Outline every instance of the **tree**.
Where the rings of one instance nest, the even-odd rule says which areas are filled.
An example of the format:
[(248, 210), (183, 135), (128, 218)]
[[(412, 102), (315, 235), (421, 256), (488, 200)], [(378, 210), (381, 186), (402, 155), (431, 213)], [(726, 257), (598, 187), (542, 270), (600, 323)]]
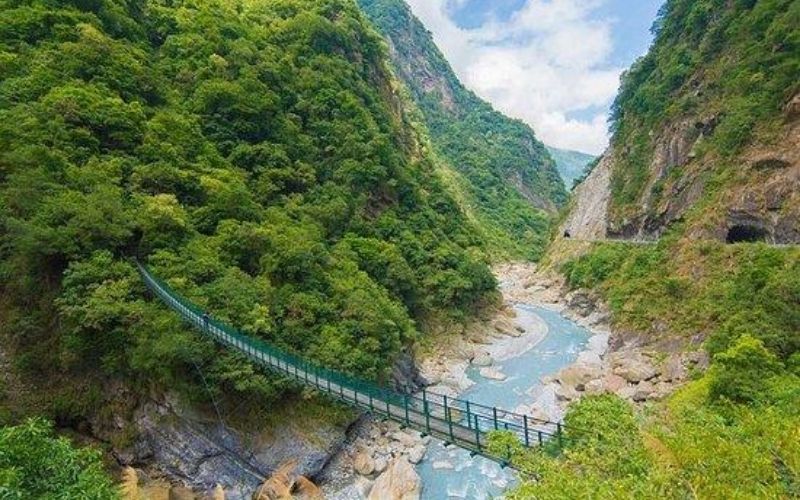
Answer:
[(100, 451), (89, 448), (75, 448), (67, 438), (56, 436), (50, 423), (40, 419), (31, 419), (17, 426), (0, 428), (0, 497), (6, 499), (35, 499), (50, 500), (76, 498), (91, 500), (105, 500), (119, 497), (118, 491), (103, 468)]

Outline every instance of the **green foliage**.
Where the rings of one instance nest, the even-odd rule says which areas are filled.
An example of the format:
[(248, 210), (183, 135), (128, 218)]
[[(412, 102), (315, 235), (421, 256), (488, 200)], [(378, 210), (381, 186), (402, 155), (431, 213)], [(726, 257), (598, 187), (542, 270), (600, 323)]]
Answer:
[(590, 252), (561, 265), (569, 285), (573, 287), (597, 288), (607, 299), (613, 311), (615, 320), (620, 326), (653, 333), (653, 325), (661, 325), (674, 334), (694, 335), (700, 330), (710, 335), (707, 346), (712, 355), (726, 351), (744, 334), (758, 339), (781, 360), (786, 360), (800, 349), (800, 338), (792, 333), (800, 330), (800, 316), (796, 306), (800, 293), (800, 259), (796, 248), (773, 248), (766, 245), (728, 245), (712, 242), (676, 241), (670, 236), (654, 247), (611, 243), (595, 245)]
[[(149, 301), (128, 256), (137, 256), (174, 287), (218, 317), (283, 348), (351, 373), (386, 382), (397, 355), (419, 335), (414, 322), (432, 316), (463, 319), (492, 297), (496, 285), (483, 258), (483, 244), (435, 172), (430, 159), (419, 151), (402, 102), (395, 96), (385, 48), (351, 0), (317, 0), (174, 2), (0, 0), (0, 275), (0, 288), (10, 310), (12, 339), (23, 367), (44, 379), (66, 372), (84, 379), (113, 376), (176, 387), (192, 397), (202, 394), (193, 364), (203, 366), (214, 394), (263, 402), (283, 395), (287, 385), (274, 377), (256, 374), (246, 361), (218, 350), (191, 332), (164, 309)], [(95, 398), (71, 402), (77, 395), (65, 388), (48, 408), (57, 416), (91, 411)]]
[(429, 131), (434, 148), (459, 176), (459, 188), (466, 194), (462, 205), (476, 211), (475, 220), (489, 240), (495, 254), (538, 259), (546, 245), (549, 222), (547, 214), (542, 209), (552, 210), (566, 203), (567, 193), (550, 154), (526, 124), (504, 116), (463, 86), (444, 57), (435, 45), (430, 34), (402, 0), (358, 0), (359, 5), (394, 47), (394, 64), (398, 73), (407, 85)]
[(34, 419), (17, 426), (0, 428), (0, 497), (7, 499), (63, 499), (74, 498), (103, 500), (118, 498), (118, 491), (104, 470), (99, 452), (88, 448), (76, 448), (64, 437), (57, 437), (49, 423)]
[(783, 367), (775, 355), (766, 349), (761, 341), (746, 335), (739, 338), (734, 346), (728, 350), (715, 356), (714, 360), (715, 364), (710, 389), (710, 396), (715, 399), (723, 398), (742, 403), (747, 403), (761, 400), (767, 393), (776, 376), (781, 372)]
[[(692, 336), (704, 331), (708, 338), (706, 347), (712, 355), (712, 366), (705, 375), (680, 390), (667, 402), (654, 404), (637, 419), (618, 411), (626, 405), (609, 397), (604, 401), (591, 398), (571, 407), (566, 420), (575, 429), (598, 430), (572, 436), (575, 447), (556, 460), (540, 455), (515, 457), (537, 481), (525, 482), (511, 498), (687, 498), (790, 498), (797, 495), (800, 484), (800, 443), (796, 430), (800, 428), (800, 378), (797, 373), (800, 282), (800, 254), (796, 248), (773, 248), (762, 244), (726, 245), (719, 243), (677, 239), (675, 233), (666, 235), (658, 245), (643, 246), (614, 243), (597, 244), (586, 254), (567, 262), (562, 268), (571, 287), (594, 287), (609, 301), (617, 327), (641, 332), (655, 340), (666, 334)], [(585, 454), (587, 449), (601, 449), (599, 456)]]
[(552, 147), (547, 148), (555, 163), (560, 175), (563, 180), (565, 185), (571, 189), (575, 187), (587, 177), (596, 163), (600, 158), (576, 151), (564, 150)]
[(665, 3), (653, 28), (656, 39), (649, 53), (638, 61), (624, 74), (620, 91), (613, 106), (612, 127), (615, 133), (613, 142), (618, 151), (625, 151), (615, 169), (612, 185), (615, 208), (633, 210), (646, 185), (654, 147), (654, 131), (669, 123), (693, 117), (704, 119), (715, 116), (710, 130), (704, 132), (704, 152), (726, 157), (734, 156), (755, 137), (774, 137), (775, 124), (780, 123), (783, 104), (799, 90), (797, 76), (800, 71), (800, 36), (796, 27), (800, 22), (800, 4), (791, 0), (776, 0), (728, 2), (724, 0), (670, 0)]
[(538, 451), (514, 453), (514, 464), (523, 474), (523, 483), (508, 494), (511, 499), (614, 498), (789, 498), (797, 494), (800, 483), (800, 441), (796, 440), (800, 416), (796, 403), (800, 391), (800, 379), (784, 379), (780, 397), (773, 397), (770, 404), (757, 407), (708, 405), (709, 376), (680, 389), (670, 400), (637, 419), (629, 405), (614, 396), (588, 397), (570, 406), (565, 420), (573, 426), (569, 446), (560, 457), (552, 457)]

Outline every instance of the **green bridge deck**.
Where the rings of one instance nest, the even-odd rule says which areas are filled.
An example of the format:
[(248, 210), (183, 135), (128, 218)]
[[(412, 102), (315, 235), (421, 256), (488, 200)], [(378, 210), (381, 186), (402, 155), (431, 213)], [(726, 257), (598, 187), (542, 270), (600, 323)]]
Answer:
[(245, 335), (234, 328), (204, 316), (204, 312), (176, 293), (167, 285), (155, 277), (141, 264), (137, 263), (141, 276), (148, 287), (158, 298), (201, 332), (224, 346), (239, 352), (255, 363), (345, 403), (468, 450), (505, 464), (509, 461), (507, 456), (495, 456), (487, 450), (487, 433), (498, 430), (512, 432), (526, 448), (550, 443), (560, 447), (564, 439), (561, 423), (545, 421), (468, 401), (436, 394), (423, 390), (421, 395), (408, 395), (319, 366), (269, 345), (262, 341)]

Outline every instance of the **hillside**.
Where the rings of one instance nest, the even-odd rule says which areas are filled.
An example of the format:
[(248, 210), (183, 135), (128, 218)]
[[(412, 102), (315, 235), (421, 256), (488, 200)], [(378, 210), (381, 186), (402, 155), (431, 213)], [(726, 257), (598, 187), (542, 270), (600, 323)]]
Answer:
[[(655, 361), (681, 354), (708, 358), (709, 368), (693, 372), (688, 383), (663, 401), (634, 408), (611, 396), (588, 397), (571, 406), (565, 424), (592, 430), (591, 435), (576, 433), (574, 447), (559, 460), (519, 453), (518, 464), (534, 477), (509, 498), (795, 498), (800, 490), (800, 313), (800, 196), (800, 113), (797, 76), (800, 71), (800, 2), (788, 0), (737, 1), (716, 0), (667, 0), (655, 24), (656, 40), (649, 53), (626, 73), (614, 109), (612, 146), (577, 189), (562, 229), (570, 230), (572, 239), (557, 238), (545, 259), (550, 269), (563, 275), (568, 288), (607, 305), (613, 325), (611, 344), (621, 353), (628, 349), (646, 350)], [(613, 239), (653, 240), (650, 245)]]
[(547, 148), (556, 165), (557, 169), (567, 188), (572, 189), (576, 182), (583, 179), (587, 173), (587, 169), (592, 162), (596, 159), (594, 156), (575, 151), (559, 149), (554, 147), (548, 146)]
[(351, 0), (212, 1), (206, 2), (63, 2), (2, 0), (0, 4), (0, 308), (3, 349), (13, 352), (13, 368), (32, 388), (0, 394), (0, 416), (18, 418), (32, 411), (84, 430), (90, 417), (115, 416), (116, 445), (130, 444), (135, 431), (125, 428), (133, 408), (107, 409), (117, 395), (124, 405), (137, 405), (137, 395), (171, 390), (194, 402), (208, 402), (207, 391), (217, 396), (224, 408), (241, 416), (307, 399), (278, 378), (256, 373), (250, 364), (190, 332), (169, 311), (150, 301), (130, 259), (136, 256), (179, 291), (217, 317), (278, 346), (342, 371), (390, 384), (393, 365), (431, 319), (461, 322), (492, 301), (496, 283), (483, 258), (482, 242), (436, 174), (390, 72), (384, 45)]
[(700, 2), (667, 2), (655, 27), (658, 37), (653, 49), (624, 75), (622, 87), (614, 105), (612, 147), (604, 156), (614, 166), (607, 181), (603, 172), (597, 172), (592, 191), (609, 190), (608, 206), (594, 214), (603, 219), (608, 236), (653, 239), (665, 233), (671, 226), (685, 220), (691, 233), (697, 238), (761, 240), (772, 243), (800, 243), (800, 102), (798, 26), (800, 7), (792, 1), (728, 2), (707, 0)]
[(454, 189), (463, 193), (461, 201), (487, 236), (496, 253), (515, 256), (538, 257), (546, 244), (547, 216), (565, 203), (567, 195), (550, 154), (528, 125), (504, 116), (463, 86), (434, 42), (431, 35), (402, 0), (359, 0), (359, 4), (387, 40), (394, 68), (420, 109), (436, 152), (454, 171), (451, 176)]

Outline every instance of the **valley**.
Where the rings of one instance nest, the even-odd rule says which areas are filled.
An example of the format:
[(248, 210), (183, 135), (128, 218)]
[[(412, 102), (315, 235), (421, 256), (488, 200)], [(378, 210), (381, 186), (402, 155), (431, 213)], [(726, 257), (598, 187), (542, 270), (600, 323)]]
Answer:
[[(535, 2), (474, 27), (422, 22), (419, 3), (400, 0), (68, 0), (0, 0), (0, 497), (146, 500), (327, 498), (343, 500), (638, 498), (794, 498), (800, 495), (800, 82), (800, 3), (792, 0), (666, 0), (653, 22), (651, 47), (624, 72), (610, 112), (608, 148), (600, 157), (546, 146), (531, 124), (502, 114), (475, 79), (465, 51), (448, 58), (436, 43), (443, 32), (507, 50), (566, 24), (571, 34), (583, 18), (525, 17)], [(521, 107), (543, 100), (538, 72)], [(577, 123), (595, 105), (563, 112)], [(446, 17), (476, 6), (458, 3), (439, 12)]]

